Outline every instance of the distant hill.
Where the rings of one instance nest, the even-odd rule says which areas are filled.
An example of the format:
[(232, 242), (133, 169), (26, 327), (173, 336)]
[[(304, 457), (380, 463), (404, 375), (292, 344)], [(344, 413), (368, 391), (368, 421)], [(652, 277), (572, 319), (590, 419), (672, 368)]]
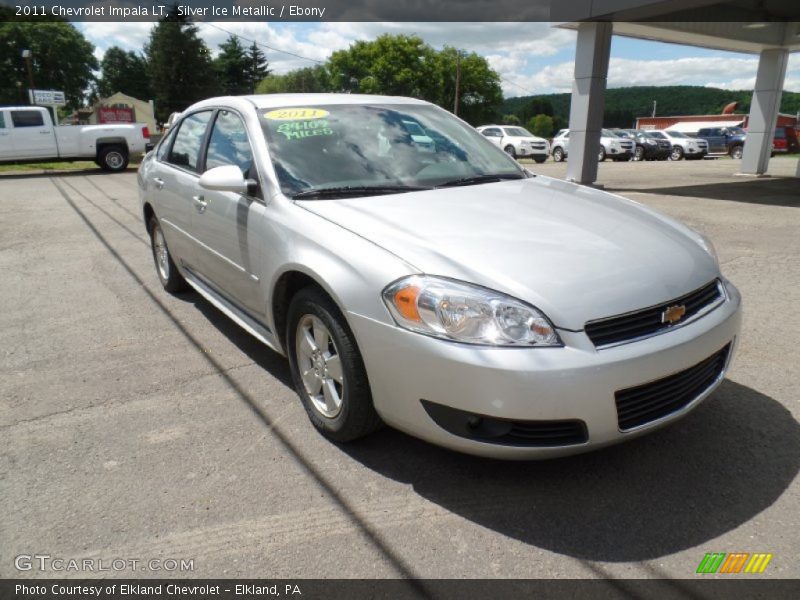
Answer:
[[(662, 116), (705, 114), (719, 114), (724, 106), (734, 101), (740, 102), (735, 112), (740, 113), (749, 113), (752, 92), (744, 90), (728, 90), (698, 86), (639, 86), (607, 89), (605, 99), (605, 127), (632, 127), (637, 117), (652, 115), (654, 99), (657, 103), (656, 116)], [(510, 98), (505, 99), (499, 113), (503, 115), (514, 114), (524, 123), (540, 112), (546, 111), (549, 105), (552, 109), (552, 116), (562, 119), (566, 122), (569, 116), (570, 94), (562, 93)], [(782, 96), (781, 113), (796, 114), (800, 108), (800, 93), (784, 91)], [(531, 110), (537, 111), (530, 115)]]

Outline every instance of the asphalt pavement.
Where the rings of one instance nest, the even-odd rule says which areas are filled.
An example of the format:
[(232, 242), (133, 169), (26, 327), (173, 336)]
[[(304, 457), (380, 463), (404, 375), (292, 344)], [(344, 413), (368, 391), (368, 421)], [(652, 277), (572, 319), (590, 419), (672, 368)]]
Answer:
[[(551, 461), (507, 463), (454, 454), (387, 428), (359, 443), (338, 447), (315, 433), (292, 389), (286, 361), (257, 342), (196, 294), (168, 295), (159, 286), (139, 210), (134, 171), (112, 176), (98, 171), (0, 177), (0, 541), (0, 577), (78, 577), (91, 573), (15, 569), (15, 556), (40, 554), (66, 559), (140, 560), (136, 568), (102, 573), (107, 577), (268, 577), (281, 578), (432, 577), (437, 578), (692, 577), (705, 552), (769, 552), (775, 555), (762, 577), (800, 578), (800, 424), (798, 341), (800, 337), (800, 186), (794, 178), (796, 160), (775, 159), (768, 179), (734, 177), (735, 161), (601, 164), (600, 181), (608, 189), (673, 215), (714, 239), (724, 272), (744, 293), (745, 317), (738, 357), (726, 383), (690, 416), (652, 435), (595, 453)], [(536, 172), (563, 177), (565, 165), (549, 163), (530, 167)], [(166, 559), (192, 561), (190, 570), (165, 570)], [(162, 561), (160, 571), (147, 568), (150, 558)]]

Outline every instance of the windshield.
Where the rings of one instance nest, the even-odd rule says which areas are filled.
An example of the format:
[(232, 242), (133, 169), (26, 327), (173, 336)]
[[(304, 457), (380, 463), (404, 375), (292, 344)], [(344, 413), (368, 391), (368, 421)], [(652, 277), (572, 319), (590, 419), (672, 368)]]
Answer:
[(610, 130), (606, 129), (602, 129), (602, 136), (607, 137), (623, 137), (618, 135), (614, 132)]
[(272, 161), (283, 193), (291, 197), (301, 193), (308, 197), (313, 190), (340, 189), (348, 195), (370, 195), (370, 189), (396, 192), (431, 187), (469, 179), (490, 176), (502, 178), (520, 178), (528, 176), (521, 166), (475, 130), (435, 106), (406, 104), (400, 105), (353, 105), (347, 104), (270, 110), (264, 109), (258, 114), (268, 143)]
[(667, 139), (665, 135), (663, 133), (654, 131), (646, 131), (645, 134), (649, 137), (659, 139)]
[(504, 129), (508, 136), (515, 137), (535, 137), (530, 132), (523, 128), (519, 127), (508, 127)]
[(670, 136), (676, 138), (688, 138), (690, 137), (681, 132), (673, 130), (669, 130), (665, 133)]
[(739, 135), (745, 135), (745, 131), (742, 128), (738, 127), (729, 127), (728, 130), (729, 134), (738, 136)]

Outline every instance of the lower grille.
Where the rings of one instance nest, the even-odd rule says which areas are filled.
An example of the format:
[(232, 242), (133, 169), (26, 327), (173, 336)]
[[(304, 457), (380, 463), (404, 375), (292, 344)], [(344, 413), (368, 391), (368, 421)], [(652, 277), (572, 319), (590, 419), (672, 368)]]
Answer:
[(684, 312), (680, 322), (685, 322), (702, 311), (714, 305), (723, 299), (720, 282), (715, 280), (701, 288), (676, 299), (635, 312), (586, 323), (585, 328), (586, 334), (597, 348), (630, 341), (666, 331), (674, 325), (664, 321), (664, 314), (667, 309), (674, 306), (684, 306)]
[(657, 381), (618, 391), (615, 395), (619, 429), (625, 431), (659, 419), (682, 409), (708, 389), (720, 376), (725, 368), (730, 348), (729, 344), (715, 354), (694, 366)]
[(453, 435), (486, 443), (510, 446), (527, 447), (556, 447), (582, 444), (588, 442), (588, 435), (585, 423), (580, 420), (551, 420), (523, 421), (495, 418), (445, 406), (425, 400), (421, 400), (423, 407), (435, 423)]

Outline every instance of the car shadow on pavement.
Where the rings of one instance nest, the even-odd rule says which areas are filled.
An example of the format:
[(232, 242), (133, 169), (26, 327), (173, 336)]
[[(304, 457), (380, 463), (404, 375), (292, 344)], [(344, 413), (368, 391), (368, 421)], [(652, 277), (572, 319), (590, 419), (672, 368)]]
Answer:
[(635, 187), (607, 186), (604, 191), (615, 193), (638, 193), (722, 200), (773, 206), (800, 207), (800, 180), (795, 177), (768, 177), (766, 178), (742, 178), (736, 181), (680, 186), (643, 188)]
[(198, 292), (190, 291), (174, 296), (193, 305), (214, 327), (258, 365), (287, 387), (293, 388), (288, 361), (265, 345), (243, 329), (204, 298)]
[(728, 380), (703, 404), (681, 421), (650, 435), (592, 453), (548, 461), (506, 462), (472, 457), (444, 450), (387, 428), (357, 444), (342, 446), (342, 450), (369, 468), (391, 479), (411, 484), (416, 493), (447, 510), (484, 527), (538, 547), (585, 560), (614, 562), (649, 560), (700, 545), (743, 524), (773, 504), (789, 486), (800, 469), (800, 425), (780, 403), (752, 389)]

